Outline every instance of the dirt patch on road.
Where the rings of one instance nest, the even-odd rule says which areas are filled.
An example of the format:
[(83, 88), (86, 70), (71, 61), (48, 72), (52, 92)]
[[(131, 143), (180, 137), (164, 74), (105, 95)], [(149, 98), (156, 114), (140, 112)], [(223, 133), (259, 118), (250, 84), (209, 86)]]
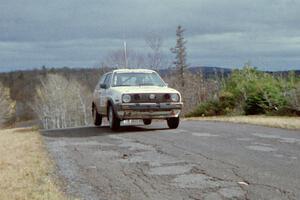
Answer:
[[(240, 188), (236, 181), (229, 179), (227, 180), (214, 177), (201, 168), (201, 164), (203, 160), (197, 161), (198, 156), (189, 152), (190, 158), (185, 160), (185, 152), (180, 151), (174, 155), (164, 151), (165, 146), (161, 146), (140, 141), (135, 137), (129, 137), (136, 134), (140, 135), (142, 134), (148, 137), (156, 133), (146, 132), (112, 133), (109, 129), (103, 128), (89, 128), (90, 132), (97, 131), (98, 136), (91, 135), (85, 138), (78, 136), (73, 138), (74, 130), (70, 129), (70, 133), (65, 133), (63, 138), (60, 133), (55, 134), (60, 136), (55, 138), (49, 131), (44, 133), (48, 149), (52, 154), (58, 165), (58, 175), (64, 178), (68, 185), (66, 192), (82, 199), (114, 199), (130, 200), (139, 199), (162, 199), (166, 200), (177, 199), (211, 199), (209, 195), (216, 194), (218, 198), (214, 199), (222, 199), (230, 194), (232, 199), (245, 199), (246, 192)], [(179, 130), (165, 130), (163, 134), (167, 133), (174, 134), (181, 132)], [(82, 131), (83, 136), (88, 131)]]

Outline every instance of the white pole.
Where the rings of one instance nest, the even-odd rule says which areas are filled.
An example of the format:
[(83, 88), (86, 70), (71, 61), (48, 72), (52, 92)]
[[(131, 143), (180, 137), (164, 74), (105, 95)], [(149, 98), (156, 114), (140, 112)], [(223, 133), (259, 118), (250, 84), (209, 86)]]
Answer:
[(127, 53), (127, 48), (126, 41), (124, 41), (124, 52), (125, 64), (125, 68), (128, 68), (128, 64)]

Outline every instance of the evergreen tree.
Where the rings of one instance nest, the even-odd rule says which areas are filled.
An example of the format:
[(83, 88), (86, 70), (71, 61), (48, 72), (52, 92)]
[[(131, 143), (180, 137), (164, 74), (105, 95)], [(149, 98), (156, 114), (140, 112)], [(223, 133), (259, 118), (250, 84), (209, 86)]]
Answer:
[(186, 49), (185, 45), (187, 41), (184, 38), (183, 34), (185, 30), (179, 25), (177, 28), (176, 33), (177, 40), (176, 41), (176, 46), (170, 49), (173, 54), (174, 52), (175, 56), (175, 61), (173, 62), (176, 67), (182, 87), (184, 87), (185, 86), (184, 73), (187, 67), (186, 60)]

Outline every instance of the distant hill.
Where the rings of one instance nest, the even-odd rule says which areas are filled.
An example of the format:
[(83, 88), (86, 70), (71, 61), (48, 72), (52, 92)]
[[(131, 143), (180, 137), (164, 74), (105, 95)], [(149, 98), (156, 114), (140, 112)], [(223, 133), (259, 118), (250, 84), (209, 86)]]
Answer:
[[(194, 67), (189, 67), (188, 70), (194, 74), (198, 73), (202, 73), (205, 78), (213, 77), (217, 75), (219, 76), (223, 76), (222, 75), (226, 77), (227, 76), (232, 72), (232, 69), (219, 67), (215, 67), (201, 66), (196, 66)], [(165, 76), (172, 73), (175, 69), (173, 68), (170, 68), (166, 69), (162, 69), (158, 71), (161, 76)]]
[[(205, 78), (212, 78), (216, 76), (216, 75), (221, 76), (227, 77), (232, 73), (233, 69), (220, 67), (199, 66), (194, 66), (188, 68), (189, 71), (195, 74), (196, 73), (202, 73)], [(292, 71), (294, 71), (296, 75), (300, 76), (300, 70), (288, 70), (284, 71), (262, 71), (264, 72), (275, 75), (286, 76)], [(175, 69), (173, 68), (169, 68), (167, 69), (163, 69), (159, 70), (159, 72), (161, 76), (165, 76), (172, 73)]]
[(300, 76), (300, 70), (289, 70), (285, 71), (266, 71), (264, 72), (276, 75), (279, 75), (286, 76), (292, 71), (294, 71), (296, 75)]

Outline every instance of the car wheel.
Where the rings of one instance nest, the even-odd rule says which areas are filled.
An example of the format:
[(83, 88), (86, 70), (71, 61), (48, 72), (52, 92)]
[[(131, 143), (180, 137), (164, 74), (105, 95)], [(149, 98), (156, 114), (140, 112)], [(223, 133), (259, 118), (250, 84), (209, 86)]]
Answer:
[(144, 126), (145, 125), (150, 125), (152, 123), (152, 119), (143, 119)]
[(93, 105), (92, 110), (93, 121), (95, 126), (100, 126), (102, 123), (102, 115), (100, 115), (97, 111), (96, 107)]
[(171, 129), (176, 129), (178, 127), (180, 119), (178, 118), (180, 117), (175, 117), (171, 118), (168, 118), (167, 121), (168, 127)]
[(112, 130), (116, 130), (119, 129), (120, 125), (120, 118), (119, 120), (115, 113), (112, 106), (109, 106), (108, 113), (108, 118), (110, 127)]

